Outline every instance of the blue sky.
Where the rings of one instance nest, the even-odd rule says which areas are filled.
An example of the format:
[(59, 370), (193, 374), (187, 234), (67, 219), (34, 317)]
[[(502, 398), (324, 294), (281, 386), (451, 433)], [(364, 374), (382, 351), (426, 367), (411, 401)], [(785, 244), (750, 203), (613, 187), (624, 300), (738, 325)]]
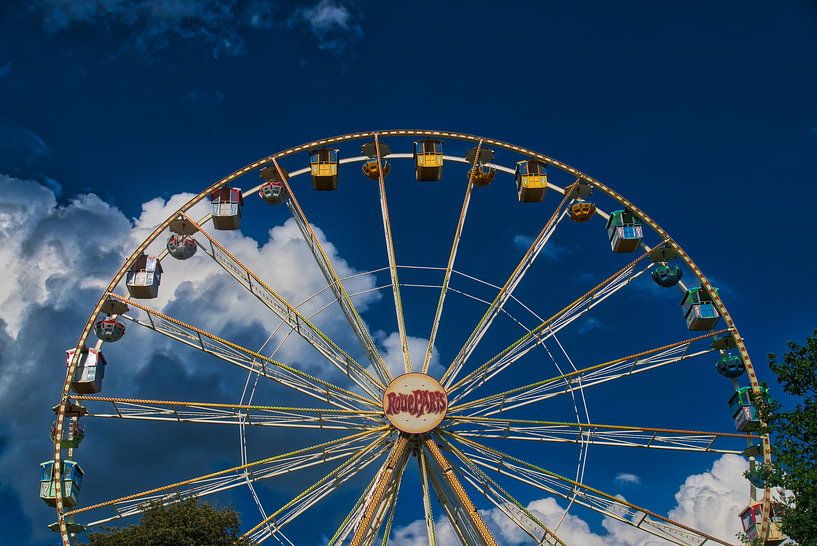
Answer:
[[(817, 200), (817, 10), (811, 2), (660, 4), (654, 2), (442, 3), (429, 7), (329, 0), (301, 3), (203, 0), (138, 2), (41, 0), (0, 5), (0, 252), (8, 274), (0, 287), (0, 391), (12, 412), (0, 424), (1, 542), (31, 546), (54, 543), (45, 527), (54, 516), (36, 497), (36, 463), (49, 457), (48, 427), (64, 373), (62, 350), (73, 344), (103, 285), (142, 238), (192, 193), (262, 156), (321, 137), (370, 129), (431, 128), (489, 136), (540, 151), (585, 171), (630, 198), (672, 234), (717, 286), (745, 338), (760, 378), (770, 380), (765, 355), (783, 351), (787, 339), (802, 340), (817, 325), (812, 206)], [(83, 504), (237, 463), (237, 431), (88, 420), (89, 435), (76, 455), (88, 472)], [(740, 499), (739, 465), (734, 459), (593, 446), (589, 456), (586, 483), (700, 526), (713, 497)], [(601, 386), (586, 393), (593, 422), (732, 431), (726, 407), (730, 387), (705, 358)], [(124, 341), (105, 349), (111, 364), (105, 394), (237, 401), (246, 377), (134, 328)], [(576, 364), (587, 365), (687, 337), (674, 292), (661, 291), (644, 277), (559, 336)], [(518, 206), (509, 176), (500, 174), (492, 186), (474, 191), (456, 268), (500, 286), (560, 200), (553, 191), (542, 205)], [(398, 161), (388, 187), (398, 263), (444, 267), (465, 185), (465, 169), (451, 163), (439, 185), (417, 185), (407, 161)], [(386, 265), (376, 187), (351, 166), (342, 171), (338, 193), (312, 194), (304, 177), (296, 179), (299, 197), (343, 273), (365, 272)], [(608, 252), (601, 220), (583, 226), (564, 223), (515, 295), (545, 316), (632, 259)], [(197, 256), (189, 268), (170, 264), (159, 306), (187, 321), (202, 320), (220, 334), (257, 349), (273, 326), (232, 281)], [(296, 298), (321, 287), (321, 279), (285, 210), (251, 200), (241, 233), (219, 235), (287, 297)], [(362, 481), (352, 483), (292, 525), (295, 544), (318, 544), (359, 494)], [(450, 295), (436, 345), (438, 370), (454, 356), (485, 306)], [(382, 352), (399, 355), (391, 297), (387, 290), (357, 300)], [(591, 512), (572, 510), (562, 529), (589, 544), (642, 544)], [(406, 288), (408, 332), (423, 348), (438, 292)], [(560, 472), (575, 471), (575, 449), (514, 444), (506, 449)], [(250, 455), (261, 456), (318, 441), (318, 436), (252, 430)], [(259, 487), (265, 506), (280, 505), (322, 474), (316, 470)], [(547, 352), (525, 359), (495, 386), (520, 384), (557, 373)], [(421, 508), (409, 493), (400, 502), (394, 544), (414, 544)], [(507, 320), (497, 322), (473, 357), (481, 363), (520, 335), (518, 326)], [(540, 491), (506, 483), (514, 495), (548, 517), (561, 513), (555, 501)], [(517, 415), (542, 419), (572, 419), (574, 408), (566, 396)], [(332, 310), (317, 323), (352, 352), (358, 347)], [(244, 490), (218, 500), (236, 504), (250, 527), (259, 517)], [(309, 370), (318, 366), (295, 341), (282, 354)], [(261, 385), (258, 399), (308, 403), (279, 389)], [(491, 300), (493, 292), (459, 277), (457, 288)], [(384, 273), (361, 276), (356, 287), (365, 290), (388, 280)], [(430, 273), (406, 271), (404, 283), (440, 282)], [(392, 151), (410, 151), (410, 139), (391, 139)], [(417, 493), (417, 471), (412, 465), (405, 488)], [(445, 152), (462, 156), (470, 146), (451, 142)], [(286, 160), (290, 171), (306, 165), (304, 154)], [(478, 499), (487, 520), (497, 516), (484, 499)], [(342, 156), (357, 155), (357, 143), (342, 148)], [(521, 159), (496, 153), (503, 165)], [(248, 187), (258, 179), (254, 173), (240, 182)], [(522, 543), (508, 531), (505, 544)]]

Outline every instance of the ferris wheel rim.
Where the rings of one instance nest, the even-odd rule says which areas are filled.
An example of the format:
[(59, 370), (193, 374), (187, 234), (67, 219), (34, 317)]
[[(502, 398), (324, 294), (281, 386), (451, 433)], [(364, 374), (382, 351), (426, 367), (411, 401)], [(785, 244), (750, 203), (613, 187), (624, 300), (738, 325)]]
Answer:
[[(124, 262), (102, 294), (90, 316), (76, 344), (76, 350), (69, 363), (57, 413), (54, 448), (54, 465), (57, 511), (59, 528), (63, 544), (67, 546), (71, 544), (64, 517), (65, 511), (63, 504), (63, 484), (60, 475), (60, 462), (62, 458), (61, 436), (64, 425), (66, 408), (70, 395), (70, 383), (78, 363), (81, 349), (85, 346), (95, 321), (108, 295), (117, 286), (137, 257), (167, 229), (172, 220), (183, 214), (213, 192), (241, 176), (288, 156), (322, 146), (370, 138), (387, 137), (435, 137), (441, 139), (483, 143), (541, 161), (586, 182), (632, 212), (645, 224), (663, 238), (664, 242), (677, 252), (680, 259), (693, 273), (700, 284), (710, 295), (716, 308), (723, 318), (734, 340), (745, 366), (751, 389), (758, 393), (760, 386), (744, 341), (727, 308), (707, 278), (681, 246), (656, 222), (640, 208), (607, 185), (567, 164), (535, 151), (501, 141), (463, 133), (433, 130), (392, 129), (351, 133), (317, 140), (292, 147), (272, 155), (266, 156), (231, 173), (212, 184), (189, 200), (150, 233)], [(765, 486), (763, 498), (763, 520), (761, 531), (768, 528), (771, 498), (771, 489)], [(762, 436), (764, 462), (770, 463), (770, 445), (768, 436)]]

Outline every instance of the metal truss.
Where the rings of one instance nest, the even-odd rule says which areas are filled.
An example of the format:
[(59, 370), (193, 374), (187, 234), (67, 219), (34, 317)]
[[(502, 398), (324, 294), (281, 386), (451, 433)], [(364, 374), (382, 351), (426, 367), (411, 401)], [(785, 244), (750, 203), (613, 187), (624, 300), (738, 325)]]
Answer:
[(444, 302), (448, 289), (460, 240), (470, 201), (471, 193), (473, 186), (473, 182), (484, 141), (480, 140), (477, 145), (473, 161), (470, 166), (465, 194), (454, 236), (447, 265), (445, 271), (440, 294), (437, 305), (422, 366), (422, 373), (427, 373), (432, 355), (443, 310)]
[(719, 331), (666, 345), (578, 370), (511, 389), (475, 400), (452, 406), (449, 411), (454, 414), (469, 411), (469, 415), (493, 415), (577, 390), (636, 374), (710, 353), (716, 350), (709, 347), (690, 352), (690, 348), (697, 342), (709, 339), (725, 331)]
[(386, 441), (387, 433), (378, 438), (373, 442), (359, 450), (346, 461), (302, 492), (245, 533), (242, 537), (248, 539), (254, 544), (259, 544), (271, 537), (280, 534), (282, 528), (336, 490), (340, 485), (354, 477), (376, 460), (388, 449), (390, 443)]
[(452, 399), (454, 403), (468, 395), (475, 389), (484, 384), (539, 345), (543, 345), (545, 341), (626, 286), (652, 267), (652, 263), (640, 270), (636, 270), (636, 265), (648, 256), (645, 252), (638, 258), (615, 273), (564, 308), (531, 330), (515, 342), (448, 388), (449, 393), (458, 392)]
[(316, 262), (328, 283), (330, 288), (353, 331), (364, 349), (369, 360), (382, 383), (387, 384), (391, 381), (392, 377), (369, 332), (345, 289), (334, 268), (310, 224), (286, 176), (275, 158), (272, 161), (288, 193), (287, 205), (307, 244)]
[(383, 425), (382, 412), (323, 408), (290, 407), (259, 405), (121, 398), (79, 395), (74, 398), (78, 401), (108, 403), (112, 409), (111, 413), (89, 410), (88, 417), (135, 420), (180, 422), (221, 425), (243, 425), (289, 428), (306, 428), (336, 430), (367, 430), (375, 426)]
[(378, 169), (378, 177), (379, 197), (385, 240), (390, 275), (397, 322), (401, 345), (405, 373), (411, 372), (412, 366), (408, 343), (399, 281), (391, 228), (384, 178), (383, 166), (379, 136), (375, 132), (374, 139)]
[(278, 383), (343, 409), (360, 409), (360, 407), (377, 407), (376, 403), (372, 400), (313, 376), (239, 345), (220, 338), (206, 331), (190, 325), (129, 299), (110, 292), (109, 297), (122, 301), (130, 307), (139, 309), (146, 313), (148, 320), (142, 320), (125, 314), (121, 317), (135, 323), (232, 364), (272, 380)]
[[(453, 415), (450, 419), (450, 424), (446, 429), (462, 437), (499, 439), (557, 443), (570, 443), (654, 449), (661, 450), (703, 452), (721, 454), (742, 454), (746, 441), (759, 441), (761, 437), (749, 434), (687, 430), (588, 423), (539, 421), (533, 420), (459, 416)], [(744, 445), (730, 449), (720, 445), (743, 440)]]
[(271, 288), (228, 250), (194, 221), (185, 215), (185, 218), (209, 241), (209, 248), (199, 244), (203, 251), (208, 255), (242, 286), (252, 294), (292, 330), (296, 333), (360, 388), (372, 397), (378, 398), (385, 388), (384, 384), (369, 374), (364, 368), (306, 317), (301, 314), (297, 309)]
[(570, 196), (571, 192), (566, 190), (563, 198), (545, 225), (524, 255), (519, 263), (498, 293), (493, 301), (443, 375), (441, 381), (444, 386), (449, 389), (466, 362), (488, 330), (491, 325), (511, 296), (551, 237), (555, 232), (557, 226), (566, 214), (565, 205)]
[(450, 443), (443, 439), (445, 445), (460, 461), (463, 465), (461, 469), (465, 480), (484, 495), (489, 501), (507, 517), (534, 540), (537, 545), (565, 546), (564, 542), (551, 530), (517, 500), (484, 472), (478, 468), (476, 464)]
[(710, 543), (717, 543), (726, 546), (733, 546), (728, 542), (677, 522), (600, 490), (549, 471), (520, 459), (452, 433), (446, 433), (446, 437), (455, 439), (463, 446), (466, 457), (481, 467), (568, 500), (572, 498), (578, 504), (611, 518), (676, 544), (684, 546), (698, 546)]
[(355, 456), (376, 436), (376, 440), (371, 445), (383, 443), (388, 435), (386, 426), (340, 438), (222, 470), (140, 492), (75, 509), (66, 513), (66, 517), (107, 508), (113, 510), (114, 514), (87, 524), (87, 528), (138, 514), (154, 504), (168, 505), (193, 497), (203, 497), (245, 485), (249, 481), (254, 482), (288, 474), (334, 460)]

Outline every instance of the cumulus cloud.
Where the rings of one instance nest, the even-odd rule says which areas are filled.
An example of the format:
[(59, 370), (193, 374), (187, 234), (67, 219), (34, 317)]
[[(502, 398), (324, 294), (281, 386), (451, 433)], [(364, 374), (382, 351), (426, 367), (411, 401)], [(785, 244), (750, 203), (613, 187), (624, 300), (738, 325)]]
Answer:
[[(668, 517), (698, 530), (732, 542), (741, 529), (738, 514), (745, 506), (747, 499), (747, 483), (743, 475), (748, 463), (741, 457), (727, 454), (716, 460), (709, 471), (688, 476), (675, 495), (676, 506), (668, 512)], [(529, 502), (526, 508), (544, 524), (556, 532), (566, 544), (580, 544), (584, 546), (644, 546), (671, 543), (609, 517), (603, 517), (601, 524), (605, 533), (595, 532), (587, 521), (576, 514), (582, 514), (582, 507), (577, 507), (565, 516), (563, 502), (552, 497), (546, 497)], [(534, 544), (533, 540), (513, 523), (497, 508), (479, 511), (500, 544), (511, 546)], [(425, 544), (425, 525), (423, 520), (417, 520), (407, 525), (395, 528), (389, 544), (393, 546), (411, 546)], [(436, 523), (438, 533), (453, 533), (447, 518), (441, 517)], [(624, 482), (633, 484), (632, 478), (639, 479), (633, 474), (618, 474), (627, 477)], [(444, 544), (456, 543), (453, 537), (451, 542), (440, 542)]]
[(619, 473), (615, 476), (614, 481), (619, 484), (628, 484), (637, 485), (641, 483), (640, 477), (634, 474), (630, 473)]
[[(157, 225), (191, 197), (189, 193), (145, 202), (138, 217), (130, 219), (94, 195), (80, 195), (60, 205), (51, 189), (36, 182), (0, 175), (0, 259), (5, 265), (0, 294), (0, 396), (18, 417), (0, 423), (3, 445), (0, 462), (5, 471), (4, 490), (15, 493), (41, 539), (49, 535), (41, 523), (53, 519), (53, 512), (37, 498), (34, 459), (45, 460), (52, 456), (47, 427), (54, 416), (46, 409), (57, 401), (65, 373), (64, 350), (73, 346), (91, 308), (126, 256)], [(77, 454), (87, 474), (82, 500), (85, 504), (236, 464), (239, 453), (235, 428), (87, 419), (88, 434)], [(192, 350), (130, 323), (125, 340), (104, 346), (108, 362), (103, 394), (149, 398), (238, 401), (246, 375), (211, 356)], [(145, 304), (255, 349), (278, 323), (272, 314), (201, 251), (185, 263), (167, 259), (160, 297)], [(326, 284), (294, 222), (290, 220), (271, 228), (261, 243), (238, 232), (215, 232), (219, 239), (293, 303), (300, 303)], [(322, 369), (322, 377), (331, 379), (324, 359), (293, 335), (276, 358), (308, 370)], [(354, 355), (357, 343), (336, 304), (330, 306), (314, 320), (332, 338)], [(292, 404), (295, 394), (278, 385), (264, 385), (256, 399), (260, 403)], [(259, 452), (280, 452), (285, 433), (288, 446), (294, 441), (292, 432), (266, 429)], [(340, 256), (318, 227), (316, 232), (341, 277), (357, 271)], [(347, 284), (349, 293), (374, 286), (374, 279), (363, 274)], [(303, 308), (310, 315), (333, 299), (327, 290)], [(361, 312), (381, 297), (376, 291), (355, 300)], [(164, 237), (149, 248), (148, 253), (157, 254), (164, 245)], [(199, 204), (190, 214), (198, 218), (206, 212), (206, 204)], [(112, 461), (127, 462), (129, 470), (124, 475)], [(166, 461), (159, 469), (154, 461)]]
[(317, 40), (319, 48), (323, 50), (342, 50), (363, 37), (363, 31), (359, 22), (360, 16), (349, 3), (338, 0), (321, 0), (310, 7), (298, 7), (288, 20), (289, 25), (295, 27), (305, 27)]
[[(387, 335), (381, 331), (375, 336), (384, 349), (381, 355), (386, 363), (393, 378), (406, 372), (399, 333), (395, 332)], [(408, 345), (412, 363), (412, 370), (418, 370), (422, 365), (428, 343), (428, 338), (407, 336)], [(439, 361), (439, 355), (436, 348), (432, 348), (432, 353), (428, 373), (437, 378), (441, 377), (444, 370)]]

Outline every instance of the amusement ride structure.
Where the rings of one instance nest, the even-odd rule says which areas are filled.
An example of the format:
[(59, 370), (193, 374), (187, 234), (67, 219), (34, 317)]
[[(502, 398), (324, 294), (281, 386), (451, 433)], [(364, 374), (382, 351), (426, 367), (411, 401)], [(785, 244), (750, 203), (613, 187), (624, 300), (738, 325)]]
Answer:
[[(497, 545), (471, 496), (484, 497), (537, 544), (564, 544), (558, 529), (570, 509), (578, 506), (678, 545), (733, 544), (737, 538), (713, 536), (583, 482), (589, 447), (596, 445), (655, 452), (737, 454), (748, 458), (747, 504), (740, 518), (747, 537), (771, 546), (782, 542), (772, 493), (756, 471), (757, 462), (770, 462), (770, 440), (757, 432), (760, 424), (751, 394), (764, 396), (742, 338), (715, 288), (676, 241), (635, 204), (595, 178), (548, 156), (494, 139), (444, 131), (388, 130), (355, 133), (311, 142), (259, 159), (205, 188), (155, 228), (122, 264), (92, 311), (75, 347), (67, 350), (67, 370), (52, 429), (53, 459), (41, 464), (41, 498), (56, 509), (57, 521), (51, 525), (66, 546), (76, 543), (77, 533), (138, 515), (148, 506), (248, 487), (259, 513), (242, 513), (251, 542), (294, 543), (284, 534), (295, 519), (368, 468), (374, 471), (345, 517), (326, 530), (328, 545), (388, 543), (403, 476), (415, 458), (429, 544), (437, 544), (433, 498), (464, 545)], [(234, 426), (240, 431), (241, 465), (196, 475), (194, 468), (175, 482), (86, 505), (79, 504), (81, 489), (104, 491), (103, 484), (83, 483), (82, 446), (86, 423), (95, 418), (152, 422), (152, 426)], [(311, 177), (312, 191), (336, 191), (340, 174), (377, 186), (388, 263), (365, 274), (389, 276), (383, 284), (365, 291), (392, 292), (401, 357), (399, 373), (389, 366), (355, 303), (364, 292), (352, 292), (353, 277), (342, 277), (305, 212), (303, 179)], [(584, 394), (594, 387), (696, 359), (715, 364), (701, 381), (717, 381), (719, 373), (736, 431), (717, 432), (591, 422)], [(125, 332), (134, 330), (199, 351), (247, 376), (239, 402), (225, 403), (109, 396), (102, 394), (105, 375), (125, 373), (108, 351), (111, 367), (103, 354), (105, 344), (129, 342)], [(172, 270), (181, 270), (197, 252), (219, 266), (228, 278), (264, 306), (277, 327), (269, 332), (274, 350), (248, 348), (150, 305)], [(641, 277), (653, 292), (678, 291), (677, 334), (675, 340), (585, 366), (576, 365), (558, 336)], [(275, 281), (245, 264), (218, 232), (241, 229), (245, 203), (255, 198), (277, 207), (281, 220), (291, 215), (325, 280), (322, 296), (331, 296), (329, 305), (308, 314), (303, 302), (289, 301), (276, 291)], [(396, 256), (386, 181), (399, 160), (412, 161), (416, 182), (440, 182), (462, 184), (465, 194), (453, 236), (447, 263), (424, 266), (401, 265)], [(471, 198), (490, 185), (504, 185), (524, 209), (547, 200), (537, 234), (511, 272), (500, 272), (501, 286), (464, 273), (455, 266)], [(603, 279), (565, 305), (539, 316), (514, 294), (561, 224), (586, 224), (609, 254), (630, 254), (624, 267), (611, 268)], [(456, 317), (471, 326), (457, 353), (434, 375), (431, 365), (446, 304), (453, 297), (469, 298), (483, 306), (479, 316)], [(319, 443), (250, 461), (247, 452), (247, 431), (255, 426), (308, 429), (327, 434)], [(439, 293), (424, 353), (411, 355), (404, 310), (407, 290), (435, 289)], [(327, 463), (333, 469), (282, 505), (270, 509), (256, 493), (258, 483)], [(550, 527), (513, 495), (521, 489), (563, 499), (567, 505), (561, 520)], [(521, 336), (485, 360), (476, 349), (498, 318), (520, 329)], [(522, 381), (509, 385), (509, 373), (536, 349), (569, 366), (549, 376), (539, 366)], [(269, 382), (315, 402), (309, 407), (258, 404), (254, 399), (259, 382)], [(317, 325), (318, 314), (331, 305), (360, 346), (343, 348)], [(285, 343), (293, 338), (311, 347), (325, 374), (276, 359)], [(552, 471), (549, 462), (556, 445), (575, 446), (577, 463), (572, 475)], [(542, 420), (542, 403), (549, 399), (569, 400), (576, 420)], [(480, 298), (464, 288), (466, 281), (492, 291), (492, 298)], [(425, 284), (403, 280), (420, 269), (437, 279)], [(192, 209), (205, 203), (209, 213), (195, 217)], [(525, 456), (511, 454), (520, 443), (528, 446)], [(509, 312), (511, 306), (527, 315), (521, 320)], [(343, 154), (354, 146), (361, 154)], [(404, 143), (406, 152), (391, 151)]]

